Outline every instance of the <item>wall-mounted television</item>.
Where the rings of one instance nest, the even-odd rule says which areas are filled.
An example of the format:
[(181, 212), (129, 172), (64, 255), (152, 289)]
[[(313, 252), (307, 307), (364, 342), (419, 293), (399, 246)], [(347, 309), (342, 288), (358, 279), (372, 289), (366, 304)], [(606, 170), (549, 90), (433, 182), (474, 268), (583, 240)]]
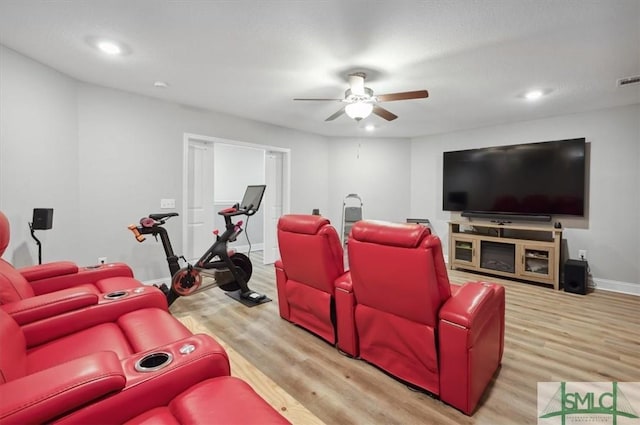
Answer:
[(445, 152), (443, 156), (443, 211), (462, 211), (465, 216), (505, 216), (539, 218), (544, 220), (554, 215), (584, 216), (585, 208), (585, 152), (586, 144), (583, 138)]

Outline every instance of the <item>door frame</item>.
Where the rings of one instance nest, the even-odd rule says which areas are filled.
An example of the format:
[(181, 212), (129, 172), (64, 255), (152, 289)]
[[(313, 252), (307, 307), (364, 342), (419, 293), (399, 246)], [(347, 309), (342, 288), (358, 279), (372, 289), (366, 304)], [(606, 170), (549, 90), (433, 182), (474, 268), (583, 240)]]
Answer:
[[(188, 157), (189, 141), (195, 141), (209, 143), (213, 146), (217, 143), (248, 147), (263, 150), (265, 153), (265, 163), (266, 161), (266, 153), (270, 151), (282, 152), (283, 156), (283, 181), (282, 194), (283, 214), (288, 214), (290, 211), (291, 177), (291, 149), (270, 145), (254, 143), (190, 133), (183, 133), (183, 161), (182, 184), (182, 200), (181, 204), (182, 224), (182, 252), (186, 252), (188, 235), (187, 220), (184, 218), (188, 208)], [(268, 219), (267, 213), (263, 215), (265, 224)], [(263, 242), (267, 247), (267, 240)]]

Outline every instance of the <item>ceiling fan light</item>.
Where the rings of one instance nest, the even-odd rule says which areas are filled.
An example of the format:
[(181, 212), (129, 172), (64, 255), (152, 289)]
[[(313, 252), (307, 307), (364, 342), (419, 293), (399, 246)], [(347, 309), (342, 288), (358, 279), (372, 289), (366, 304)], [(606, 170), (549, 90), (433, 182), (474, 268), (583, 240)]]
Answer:
[(358, 121), (369, 116), (373, 109), (373, 104), (369, 103), (360, 102), (350, 103), (350, 104), (346, 105), (345, 110), (346, 113), (349, 117)]

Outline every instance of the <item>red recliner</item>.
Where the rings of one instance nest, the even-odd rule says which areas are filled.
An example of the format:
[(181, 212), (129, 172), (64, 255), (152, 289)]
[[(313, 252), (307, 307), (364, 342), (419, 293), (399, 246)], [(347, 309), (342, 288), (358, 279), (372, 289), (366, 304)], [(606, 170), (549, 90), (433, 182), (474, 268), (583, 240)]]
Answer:
[[(6, 261), (0, 258), (0, 305), (5, 304), (39, 295), (46, 294), (70, 288), (80, 288), (96, 294), (102, 294), (127, 289), (132, 289), (142, 286), (140, 282), (134, 279), (132, 270), (125, 263), (114, 263), (85, 267), (78, 267), (75, 263), (68, 261), (59, 261), (17, 269)], [(0, 211), (0, 257), (3, 255), (9, 243), (10, 237), (10, 225), (6, 216)]]
[(283, 215), (278, 221), (278, 240), (281, 258), (275, 263), (277, 288), (280, 317), (294, 323), (314, 333), (332, 344), (336, 343), (334, 291), (336, 279), (344, 274), (344, 252), (337, 233), (327, 218), (314, 215)]
[(337, 282), (336, 303), (338, 322), (338, 347), (348, 354), (364, 359), (403, 381), (439, 396), (441, 400), (469, 415), (473, 412), (501, 362), (504, 340), (505, 291), (501, 285), (478, 282), (471, 282), (461, 286), (450, 285), (439, 239), (425, 227), (418, 224), (396, 224), (372, 221), (360, 221), (353, 226), (348, 243), (350, 274)]
[[(9, 316), (0, 311), (0, 337), (3, 341), (0, 358), (0, 423), (7, 424), (37, 423), (100, 424), (151, 424), (199, 423), (216, 424), (236, 423), (240, 424), (261, 423), (288, 424), (285, 420), (246, 384), (230, 376), (228, 355), (217, 342), (207, 335), (194, 335), (166, 312), (158, 309), (143, 309), (124, 314), (113, 322), (105, 322), (62, 336), (57, 334), (52, 340), (47, 333), (30, 331), (25, 333)], [(71, 322), (85, 322), (72, 314), (67, 319)]]

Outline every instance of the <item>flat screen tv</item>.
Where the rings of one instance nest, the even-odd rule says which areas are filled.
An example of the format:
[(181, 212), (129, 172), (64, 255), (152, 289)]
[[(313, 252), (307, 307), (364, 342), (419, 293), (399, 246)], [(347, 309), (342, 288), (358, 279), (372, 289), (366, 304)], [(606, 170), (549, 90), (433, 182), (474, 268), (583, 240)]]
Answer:
[(462, 211), (464, 215), (524, 217), (538, 217), (544, 220), (552, 215), (584, 216), (585, 196), (585, 138), (573, 139), (445, 152), (443, 156), (443, 211)]

